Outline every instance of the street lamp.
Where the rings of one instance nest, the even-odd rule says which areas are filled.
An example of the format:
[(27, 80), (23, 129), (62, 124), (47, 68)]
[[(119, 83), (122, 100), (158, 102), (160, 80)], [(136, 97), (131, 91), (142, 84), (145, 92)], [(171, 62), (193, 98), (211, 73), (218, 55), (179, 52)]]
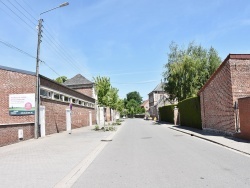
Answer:
[[(40, 112), (40, 94), (39, 71), (39, 65), (40, 57), (39, 59), (40, 53), (40, 46), (42, 34), (42, 25), (43, 19), (39, 18), (38, 29), (38, 37), (37, 50), (36, 67), (36, 86), (35, 103), (35, 122), (34, 131), (35, 139), (39, 138), (38, 137), (38, 128), (40, 124), (39, 114)], [(54, 8), (48, 10), (41, 13), (40, 14), (40, 18), (41, 16), (41, 15), (53, 10), (69, 5), (69, 3), (67, 2), (64, 3)]]

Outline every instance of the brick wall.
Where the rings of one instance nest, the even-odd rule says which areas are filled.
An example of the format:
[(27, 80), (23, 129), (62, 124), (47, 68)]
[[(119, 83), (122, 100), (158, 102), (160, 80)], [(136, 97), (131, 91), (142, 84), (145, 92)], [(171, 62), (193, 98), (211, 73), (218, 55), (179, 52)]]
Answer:
[[(61, 132), (66, 130), (66, 111), (69, 107), (69, 103), (43, 98), (41, 98), (41, 105), (46, 107), (45, 108), (45, 117), (46, 135)], [(71, 116), (72, 129), (78, 128), (89, 125), (89, 111), (91, 111), (92, 115), (92, 124), (96, 124), (96, 114), (95, 109), (77, 105), (73, 103), (73, 107), (72, 111)], [(90, 102), (95, 102), (95, 100), (91, 97), (84, 95), (78, 91), (75, 91), (57, 83), (51, 81), (46, 78), (42, 77), (44, 78), (41, 78), (41, 85), (49, 88), (52, 89), (71, 95)]]
[(69, 88), (63, 85), (57, 83), (51, 80), (44, 77), (41, 77), (41, 86), (43, 86), (59, 91), (63, 92), (68, 94), (79, 98), (87, 101), (95, 103), (95, 99), (91, 97), (86, 95), (82, 95), (82, 93)]
[[(55, 101), (48, 99), (42, 98), (41, 101), (41, 105), (46, 107), (45, 108), (45, 119), (46, 135), (57, 133), (64, 131), (66, 131), (66, 111), (69, 107), (67, 103), (64, 103), (59, 101)], [(89, 111), (93, 112), (92, 113), (92, 124), (96, 124), (96, 120), (95, 109), (91, 108), (81, 107), (77, 105), (73, 105), (71, 117), (72, 129), (83, 127), (89, 125)]]
[(249, 117), (250, 111), (250, 97), (246, 97), (248, 98), (242, 98), (238, 99), (239, 112), (240, 128), (240, 133), (235, 135), (237, 136), (237, 137), (250, 140), (250, 115)]
[(236, 131), (238, 126), (236, 122), (236, 118), (235, 101), (237, 105), (238, 98), (250, 96), (250, 64), (249, 55), (229, 55), (201, 90), (200, 93), (201, 109), (202, 125), (204, 129), (212, 129), (220, 131), (231, 134), (234, 134)]
[[(1, 91), (0, 96), (0, 146), (2, 146), (18, 142), (18, 129), (23, 129), (24, 136), (24, 140), (34, 138), (34, 115), (10, 116), (9, 113), (9, 94), (18, 94), (35, 93), (36, 85), (36, 78), (34, 74), (26, 71), (18, 70), (7, 68), (0, 66), (0, 87)], [(66, 109), (70, 104), (43, 98), (41, 100), (41, 105), (45, 105), (46, 134), (50, 134), (66, 130)], [(96, 124), (96, 118), (95, 109), (83, 106), (73, 105), (72, 118), (72, 128), (76, 128), (85, 126), (89, 125), (89, 111), (93, 112), (92, 113), (92, 124)], [(95, 99), (91, 97), (85, 95), (54, 82), (42, 76), (40, 81), (41, 85), (49, 88), (63, 92), (89, 102), (95, 103)]]
[(232, 79), (232, 84), (233, 100), (234, 102), (238, 100), (238, 98), (241, 98), (250, 96), (250, 60), (242, 60), (232, 59), (234, 60), (229, 60), (230, 62), (231, 75)]
[(22, 125), (13, 124), (11, 125), (4, 125), (0, 126), (0, 147), (3, 146), (15, 143), (20, 141), (22, 141), (18, 139), (18, 130), (21, 129), (23, 130), (23, 140), (26, 140), (34, 138), (34, 124), (30, 124)]
[(233, 101), (231, 81), (230, 65), (228, 61), (220, 67), (220, 69), (210, 82), (204, 89), (200, 94), (201, 104), (201, 109), (202, 125), (203, 129), (212, 129), (216, 130), (230, 133), (235, 131), (235, 122), (233, 106)]
[(23, 122), (34, 122), (34, 115), (16, 116), (10, 116), (9, 113), (9, 94), (20, 94), (35, 93), (35, 83), (36, 85), (35, 79), (36, 81), (35, 76), (31, 75), (14, 72), (1, 69), (0, 70), (0, 105), (1, 103), (0, 112), (0, 127), (2, 123), (3, 124), (13, 124)]
[(30, 139), (34, 137), (34, 115), (12, 116), (9, 115), (9, 94), (20, 94), (35, 93), (35, 80), (36, 80), (34, 75), (26, 74), (0, 69), (0, 106), (1, 104), (0, 111), (0, 146), (11, 144), (18, 142), (18, 129), (23, 129), (24, 140)]
[(88, 88), (74, 89), (77, 91), (81, 93), (90, 97), (93, 97), (93, 88), (91, 87), (92, 88)]

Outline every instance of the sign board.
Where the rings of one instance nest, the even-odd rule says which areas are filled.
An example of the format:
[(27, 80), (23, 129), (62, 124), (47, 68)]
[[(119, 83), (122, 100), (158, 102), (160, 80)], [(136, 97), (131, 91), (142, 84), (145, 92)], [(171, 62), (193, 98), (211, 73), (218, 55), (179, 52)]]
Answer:
[(9, 115), (31, 115), (35, 114), (35, 94), (10, 94), (9, 97)]

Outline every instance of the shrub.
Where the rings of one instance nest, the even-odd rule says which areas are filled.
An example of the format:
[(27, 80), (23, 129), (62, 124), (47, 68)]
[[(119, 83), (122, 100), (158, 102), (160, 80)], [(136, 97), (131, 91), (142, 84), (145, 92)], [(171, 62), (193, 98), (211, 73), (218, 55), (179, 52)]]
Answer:
[(192, 97), (179, 102), (178, 106), (180, 115), (180, 121), (181, 125), (190, 127), (200, 129), (202, 129), (201, 116), (200, 102), (200, 98), (198, 97)]
[(96, 131), (100, 130), (99, 129), (99, 126), (97, 124), (94, 129)]
[(166, 106), (160, 107), (159, 110), (160, 120), (163, 121), (171, 123), (174, 123), (174, 107), (178, 105), (168, 105)]

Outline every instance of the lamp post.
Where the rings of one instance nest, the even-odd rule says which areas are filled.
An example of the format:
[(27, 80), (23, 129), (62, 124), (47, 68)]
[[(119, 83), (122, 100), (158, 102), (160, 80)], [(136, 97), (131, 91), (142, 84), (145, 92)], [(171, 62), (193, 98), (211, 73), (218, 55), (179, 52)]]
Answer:
[[(39, 138), (38, 137), (38, 128), (40, 124), (40, 119), (39, 115), (40, 111), (40, 88), (39, 71), (40, 53), (40, 46), (42, 34), (42, 25), (43, 19), (39, 18), (38, 25), (38, 35), (37, 50), (36, 67), (36, 86), (35, 103), (35, 122), (34, 131), (35, 139)], [(69, 3), (67, 2), (64, 3), (54, 8), (48, 10), (41, 13), (40, 14), (40, 18), (41, 16), (41, 15), (53, 10), (69, 5)]]

